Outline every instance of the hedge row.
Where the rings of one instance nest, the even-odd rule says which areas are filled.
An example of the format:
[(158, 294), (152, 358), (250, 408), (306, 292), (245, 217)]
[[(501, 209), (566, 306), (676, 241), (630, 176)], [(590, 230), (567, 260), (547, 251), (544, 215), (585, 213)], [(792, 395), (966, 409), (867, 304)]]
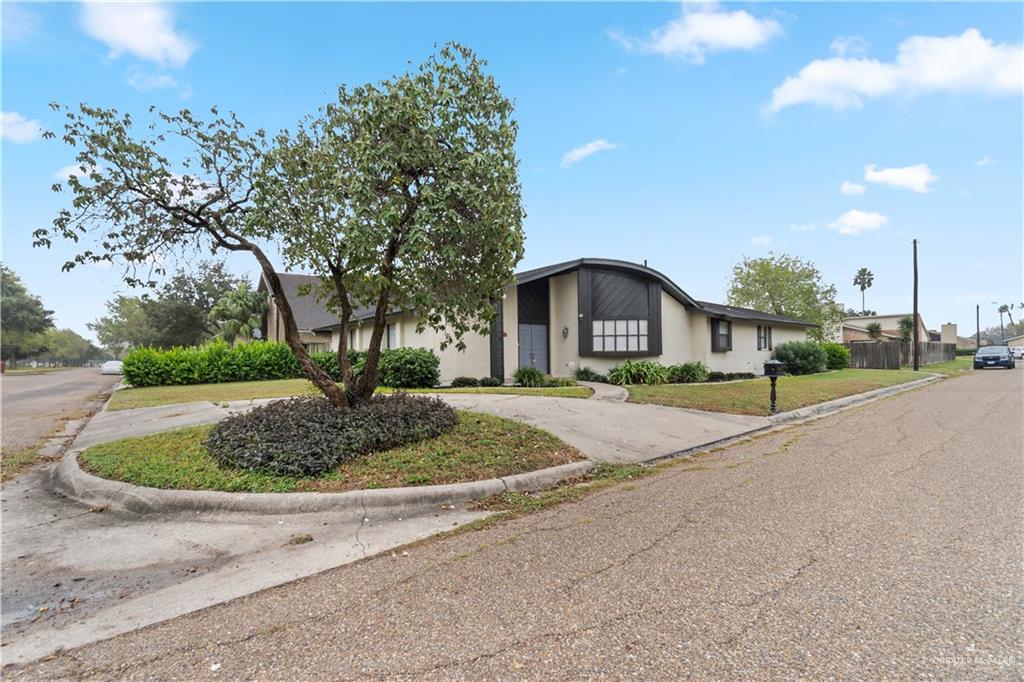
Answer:
[[(174, 348), (167, 350), (143, 348), (133, 350), (124, 359), (123, 374), (126, 381), (136, 387), (198, 384), (304, 378), (297, 359), (286, 344), (274, 342), (252, 342), (231, 346), (223, 342), (213, 342), (197, 348)], [(435, 386), (439, 379), (439, 359), (430, 350), (404, 348), (382, 351), (379, 368), (381, 385), (399, 388), (427, 388)], [(312, 360), (336, 381), (342, 380), (336, 352), (310, 353)], [(349, 358), (357, 374), (361, 372), (366, 353), (361, 351), (349, 351)]]

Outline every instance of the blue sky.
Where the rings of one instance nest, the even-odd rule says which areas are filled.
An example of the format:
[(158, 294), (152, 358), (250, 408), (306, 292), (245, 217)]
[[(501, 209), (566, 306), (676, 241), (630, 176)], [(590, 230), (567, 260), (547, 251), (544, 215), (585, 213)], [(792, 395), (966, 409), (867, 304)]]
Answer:
[[(1021, 4), (852, 4), (764, 3), (686, 6), (675, 4), (173, 4), (152, 6), (5, 3), (3, 51), (3, 258), (54, 311), (59, 324), (87, 334), (85, 324), (103, 313), (103, 302), (122, 287), (119, 270), (88, 267), (61, 274), (69, 248), (31, 249), (31, 231), (50, 222), (67, 197), (49, 192), (54, 176), (74, 159), (69, 147), (39, 138), (39, 130), (61, 125), (46, 103), (83, 101), (141, 114), (148, 106), (201, 111), (213, 104), (236, 111), (250, 127), (286, 128), (330, 99), (337, 85), (379, 80), (422, 60), (440, 41), (457, 40), (479, 52), (516, 108), (527, 239), (523, 269), (587, 255), (649, 262), (698, 299), (723, 301), (733, 263), (773, 251), (809, 258), (838, 289), (841, 302), (859, 308), (860, 292), (850, 283), (857, 268), (868, 266), (876, 275), (867, 306), (885, 313), (911, 310), (911, 238), (920, 239), (921, 311), (929, 327), (956, 321), (964, 334), (974, 331), (974, 304), (982, 303), (982, 326), (999, 323), (993, 302), (1022, 302), (1022, 8)], [(257, 272), (245, 258), (230, 260), (236, 272)]]

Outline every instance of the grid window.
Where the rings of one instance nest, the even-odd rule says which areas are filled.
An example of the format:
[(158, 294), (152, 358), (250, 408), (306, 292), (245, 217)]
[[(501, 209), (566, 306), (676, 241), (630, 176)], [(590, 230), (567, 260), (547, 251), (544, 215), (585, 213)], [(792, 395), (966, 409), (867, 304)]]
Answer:
[(726, 352), (732, 350), (732, 345), (731, 322), (726, 320), (720, 320), (716, 319), (711, 321), (712, 343), (712, 352)]
[(639, 352), (644, 352), (648, 350), (648, 320), (593, 320), (592, 327), (593, 351), (597, 353), (606, 352), (616, 353)]
[(768, 326), (757, 326), (757, 350), (772, 350), (772, 328)]

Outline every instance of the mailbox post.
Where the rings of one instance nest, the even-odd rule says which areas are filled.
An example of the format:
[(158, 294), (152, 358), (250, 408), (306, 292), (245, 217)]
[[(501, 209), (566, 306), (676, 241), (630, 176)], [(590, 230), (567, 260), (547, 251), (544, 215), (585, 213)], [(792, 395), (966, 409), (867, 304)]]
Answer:
[(775, 415), (778, 411), (776, 405), (776, 385), (778, 377), (782, 375), (783, 363), (772, 357), (764, 363), (764, 372), (765, 376), (769, 377), (771, 385), (770, 398), (770, 412)]

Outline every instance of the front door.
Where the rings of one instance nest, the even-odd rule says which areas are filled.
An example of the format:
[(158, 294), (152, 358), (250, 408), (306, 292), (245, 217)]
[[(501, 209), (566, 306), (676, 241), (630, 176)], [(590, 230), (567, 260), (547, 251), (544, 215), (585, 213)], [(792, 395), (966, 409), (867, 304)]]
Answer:
[(533, 367), (545, 374), (549, 373), (548, 362), (548, 326), (544, 324), (518, 324), (518, 339), (519, 367)]

